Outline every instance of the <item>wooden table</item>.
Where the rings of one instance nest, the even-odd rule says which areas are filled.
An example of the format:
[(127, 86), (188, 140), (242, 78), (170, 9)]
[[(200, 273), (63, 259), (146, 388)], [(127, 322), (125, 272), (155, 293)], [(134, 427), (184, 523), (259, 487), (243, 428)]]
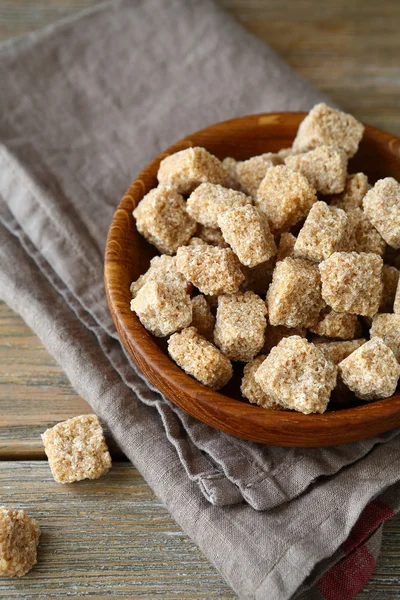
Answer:
[[(0, 598), (101, 598), (108, 597), (230, 600), (236, 597), (196, 547), (181, 531), (135, 469), (114, 449), (114, 467), (104, 479), (67, 486), (56, 484), (51, 477), (40, 440), (40, 433), (60, 420), (90, 411), (89, 407), (72, 389), (65, 375), (23, 321), (4, 305), (0, 305), (0, 504), (17, 504), (41, 521), (43, 532), (38, 564), (30, 574), (20, 580), (0, 579)], [(219, 0), (222, 5), (232, 12), (253, 32), (271, 45), (296, 69), (340, 104), (361, 119), (400, 135), (400, 37), (398, 30), (400, 19), (400, 2), (394, 0), (370, 1), (364, 0), (320, 2), (314, 0)], [(97, 0), (0, 0), (0, 40), (37, 28), (75, 11), (95, 4)], [(375, 574), (357, 600), (400, 600), (400, 517), (386, 524), (382, 553)]]

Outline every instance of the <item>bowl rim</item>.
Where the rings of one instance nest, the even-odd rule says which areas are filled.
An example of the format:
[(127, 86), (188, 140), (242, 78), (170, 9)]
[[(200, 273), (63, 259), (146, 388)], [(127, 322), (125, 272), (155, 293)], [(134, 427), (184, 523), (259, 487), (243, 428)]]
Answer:
[[(114, 290), (115, 278), (114, 264), (119, 261), (122, 265), (115, 232), (118, 228), (117, 217), (125, 219), (146, 191), (143, 180), (156, 170), (162, 159), (179, 150), (196, 145), (191, 138), (213, 131), (223, 130), (229, 125), (251, 120), (259, 123), (280, 122), (289, 119), (300, 122), (307, 113), (301, 112), (277, 112), (246, 115), (214, 124), (192, 133), (173, 144), (144, 167), (125, 192), (113, 216), (106, 243), (104, 275), (107, 299), (116, 328), (126, 349), (138, 367), (156, 388), (172, 402), (196, 418), (218, 429), (239, 437), (259, 442), (286, 446), (317, 447), (337, 444), (363, 439), (390, 429), (400, 424), (400, 392), (390, 398), (376, 401), (354, 407), (331, 411), (321, 414), (306, 415), (296, 412), (276, 411), (240, 401), (210, 389), (186, 374), (156, 343), (150, 333), (146, 331), (134, 313), (129, 310), (129, 301), (126, 310), (121, 309), (121, 291)], [(400, 144), (400, 139), (375, 127), (365, 125), (367, 136), (384, 140), (391, 146)], [(245, 418), (249, 427), (255, 434), (238, 434), (238, 423)], [(350, 441), (348, 430), (344, 438), (344, 430), (353, 424), (357, 432)], [(296, 435), (302, 438), (302, 444), (296, 443)], [(368, 433), (371, 427), (374, 434)], [(315, 444), (316, 436), (320, 441)], [(184, 400), (179, 393), (183, 392)], [(362, 431), (361, 422), (366, 434)]]

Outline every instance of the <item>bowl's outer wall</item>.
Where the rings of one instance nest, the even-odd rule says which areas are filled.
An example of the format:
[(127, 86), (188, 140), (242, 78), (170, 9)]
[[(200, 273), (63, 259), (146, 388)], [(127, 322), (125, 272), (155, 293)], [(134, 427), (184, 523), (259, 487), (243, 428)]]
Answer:
[[(171, 401), (198, 419), (218, 429), (243, 438), (265, 443), (286, 446), (313, 447), (334, 445), (363, 439), (400, 425), (400, 395), (398, 391), (392, 398), (374, 402), (353, 408), (329, 412), (322, 415), (305, 415), (293, 412), (267, 410), (239, 400), (234, 391), (231, 396), (212, 391), (184, 373), (167, 355), (165, 340), (157, 342), (143, 327), (129, 307), (131, 297), (129, 285), (147, 270), (150, 260), (157, 252), (137, 233), (132, 211), (145, 194), (158, 184), (156, 176), (160, 161), (167, 155), (191, 146), (203, 146), (222, 160), (226, 155), (242, 160), (261, 153), (278, 150), (291, 145), (304, 113), (278, 113), (248, 116), (217, 124), (195, 133), (176, 143), (147, 166), (129, 188), (118, 206), (109, 231), (105, 259), (105, 285), (111, 313), (123, 344), (134, 361), (147, 378)], [(349, 172), (364, 171), (373, 182), (382, 177), (393, 176), (400, 181), (400, 140), (384, 132), (367, 126), (358, 154), (349, 162)], [(235, 386), (230, 385), (226, 394)]]

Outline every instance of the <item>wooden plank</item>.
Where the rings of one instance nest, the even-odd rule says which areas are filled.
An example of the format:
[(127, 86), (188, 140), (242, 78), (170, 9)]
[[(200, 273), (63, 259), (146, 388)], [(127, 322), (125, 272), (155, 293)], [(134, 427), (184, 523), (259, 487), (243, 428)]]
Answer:
[[(41, 459), (45, 457), (40, 435), (44, 430), (58, 422), (77, 415), (92, 412), (90, 406), (74, 392), (64, 372), (20, 317), (14, 313), (5, 304), (0, 302), (0, 460), (31, 459)], [(114, 456), (123, 457), (106, 430), (107, 439)]]
[(218, 599), (230, 600), (236, 597), (193, 542), (183, 533), (134, 468), (127, 463), (115, 463), (109, 473), (101, 479), (70, 485), (57, 484), (52, 478), (47, 464), (43, 462), (1, 462), (0, 467), (0, 504), (24, 508), (33, 517), (39, 521), (42, 531), (37, 564), (30, 573), (20, 579), (0, 579), (0, 597), (6, 599), (17, 598), (36, 599), (121, 597), (153, 600), (157, 598), (174, 599)]

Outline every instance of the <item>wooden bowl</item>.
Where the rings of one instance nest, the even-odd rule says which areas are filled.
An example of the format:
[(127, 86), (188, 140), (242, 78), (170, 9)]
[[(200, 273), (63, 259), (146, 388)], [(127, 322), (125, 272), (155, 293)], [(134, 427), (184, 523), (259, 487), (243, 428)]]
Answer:
[[(191, 146), (202, 146), (221, 159), (227, 156), (243, 159), (269, 151), (275, 151), (291, 145), (304, 113), (276, 113), (247, 116), (216, 124), (194, 133), (175, 144), (151, 162), (131, 184), (115, 212), (108, 235), (105, 258), (105, 284), (109, 306), (118, 332), (127, 351), (139, 368), (164, 396), (194, 417), (216, 428), (239, 437), (259, 442), (283, 446), (313, 447), (334, 445), (363, 439), (388, 430), (400, 425), (400, 392), (390, 398), (340, 410), (329, 411), (322, 415), (304, 415), (299, 413), (267, 410), (248, 403), (240, 397), (240, 380), (237, 374), (221, 393), (213, 391), (184, 373), (167, 355), (165, 340), (157, 340), (145, 330), (134, 313), (130, 311), (130, 283), (147, 270), (150, 260), (157, 252), (137, 232), (131, 211), (149, 190), (157, 185), (156, 175), (160, 161), (168, 155)], [(350, 172), (364, 171), (372, 181), (391, 175), (400, 181), (400, 140), (378, 129), (367, 126), (359, 151), (348, 167)]]

